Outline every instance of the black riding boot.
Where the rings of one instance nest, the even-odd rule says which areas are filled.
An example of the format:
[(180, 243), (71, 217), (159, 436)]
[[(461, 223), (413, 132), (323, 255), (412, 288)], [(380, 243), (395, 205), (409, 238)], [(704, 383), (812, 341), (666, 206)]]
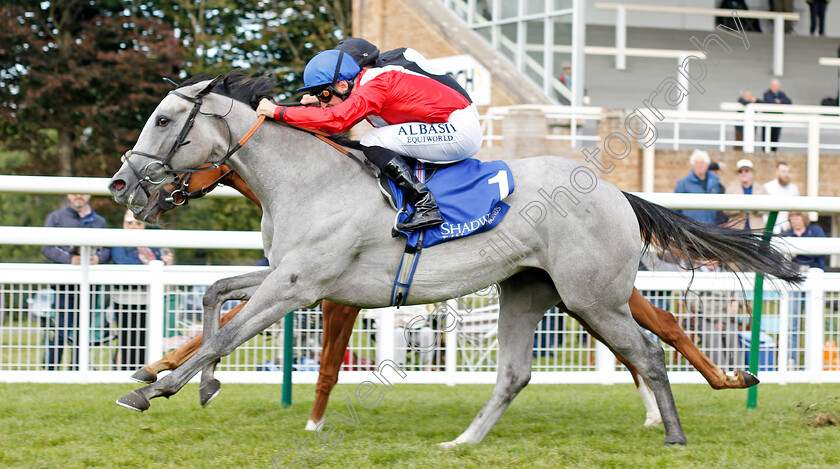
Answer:
[(440, 225), (443, 221), (440, 211), (433, 196), (426, 185), (417, 180), (412, 169), (408, 166), (399, 154), (383, 147), (374, 146), (372, 147), (364, 147), (366, 157), (380, 168), (382, 173), (399, 187), (404, 189), (407, 202), (414, 206), (415, 211), (405, 222), (397, 224), (397, 229), (408, 232), (433, 226)]

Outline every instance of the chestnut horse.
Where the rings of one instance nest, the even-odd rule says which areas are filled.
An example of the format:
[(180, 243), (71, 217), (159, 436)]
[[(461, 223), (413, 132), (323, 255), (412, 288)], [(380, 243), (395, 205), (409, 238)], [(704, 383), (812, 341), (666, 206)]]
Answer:
[[(713, 389), (736, 389), (745, 388), (758, 384), (758, 378), (746, 371), (736, 371), (734, 376), (729, 376), (715, 365), (685, 334), (672, 314), (651, 304), (634, 288), (629, 304), (633, 317), (641, 326), (655, 334), (682, 354), (703, 376)], [(325, 300), (321, 303), (323, 319), (323, 347), (315, 400), (306, 429), (313, 430), (324, 416), (330, 394), (336, 383), (355, 320), (361, 308), (346, 306)], [(202, 170), (191, 174), (188, 180), (178, 182), (180, 187), (169, 186), (159, 195), (158, 212), (150, 217), (156, 219), (161, 213), (188, 202), (192, 198), (199, 198), (212, 190), (220, 183), (234, 188), (261, 208), (260, 202), (245, 182), (226, 165), (218, 167), (206, 167)], [(142, 368), (133, 374), (132, 379), (144, 383), (151, 383), (157, 380), (157, 374), (162, 371), (175, 369), (196, 353), (201, 345), (203, 336), (199, 335), (180, 347), (167, 353), (163, 358)], [(662, 423), (652, 393), (633, 367), (620, 354), (615, 355), (630, 370), (647, 411), (645, 426)], [(220, 318), (220, 325), (224, 325), (244, 307), (245, 301)]]

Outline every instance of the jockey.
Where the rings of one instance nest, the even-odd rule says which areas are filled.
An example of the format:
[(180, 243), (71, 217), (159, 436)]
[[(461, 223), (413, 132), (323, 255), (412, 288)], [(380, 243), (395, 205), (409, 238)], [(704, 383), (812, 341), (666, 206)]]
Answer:
[[(474, 156), (480, 148), (482, 136), (476, 108), (464, 95), (434, 79), (401, 66), (393, 65), (362, 70), (354, 58), (340, 50), (328, 50), (317, 54), (304, 69), (304, 91), (318, 100), (320, 107), (292, 107), (278, 106), (265, 99), (260, 102), (257, 113), (303, 127), (319, 130), (332, 134), (345, 132), (365, 118), (375, 127), (364, 135), (360, 142), (368, 159), (380, 168), (383, 174), (406, 191), (406, 198), (415, 208), (413, 215), (403, 223), (396, 225), (399, 230), (408, 232), (441, 224), (442, 218), (434, 198), (426, 186), (418, 181), (402, 156), (435, 163), (452, 163)], [(374, 53), (367, 53), (368, 66)]]

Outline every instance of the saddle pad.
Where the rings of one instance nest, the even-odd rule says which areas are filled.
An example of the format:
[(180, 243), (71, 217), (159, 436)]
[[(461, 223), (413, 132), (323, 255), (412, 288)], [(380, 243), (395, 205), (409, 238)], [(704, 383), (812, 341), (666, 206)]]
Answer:
[[(427, 247), (489, 230), (500, 223), (510, 207), (502, 201), (514, 191), (514, 183), (511, 171), (506, 163), (502, 161), (483, 162), (470, 158), (454, 164), (437, 168), (436, 173), (426, 184), (434, 196), (440, 208), (444, 224), (426, 229), (422, 247)], [(396, 195), (398, 208), (403, 205), (404, 197), (403, 190), (396, 187), (393, 182), (388, 181), (392, 192)], [(402, 232), (408, 236), (407, 245), (416, 247), (419, 236), (418, 232), (410, 234)], [(413, 211), (413, 207), (408, 207), (408, 213), (399, 214), (399, 222), (404, 222)]]

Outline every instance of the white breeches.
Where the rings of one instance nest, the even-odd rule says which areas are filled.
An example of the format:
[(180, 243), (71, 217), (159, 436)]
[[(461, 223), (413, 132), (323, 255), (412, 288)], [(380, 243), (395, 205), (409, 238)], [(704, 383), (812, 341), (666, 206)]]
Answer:
[(411, 122), (374, 128), (366, 133), (361, 139), (361, 144), (365, 146), (378, 146), (390, 149), (402, 155), (411, 157), (425, 162), (440, 163), (456, 162), (477, 155), (482, 143), (482, 132), (475, 104), (452, 113), (446, 123), (433, 123)]

